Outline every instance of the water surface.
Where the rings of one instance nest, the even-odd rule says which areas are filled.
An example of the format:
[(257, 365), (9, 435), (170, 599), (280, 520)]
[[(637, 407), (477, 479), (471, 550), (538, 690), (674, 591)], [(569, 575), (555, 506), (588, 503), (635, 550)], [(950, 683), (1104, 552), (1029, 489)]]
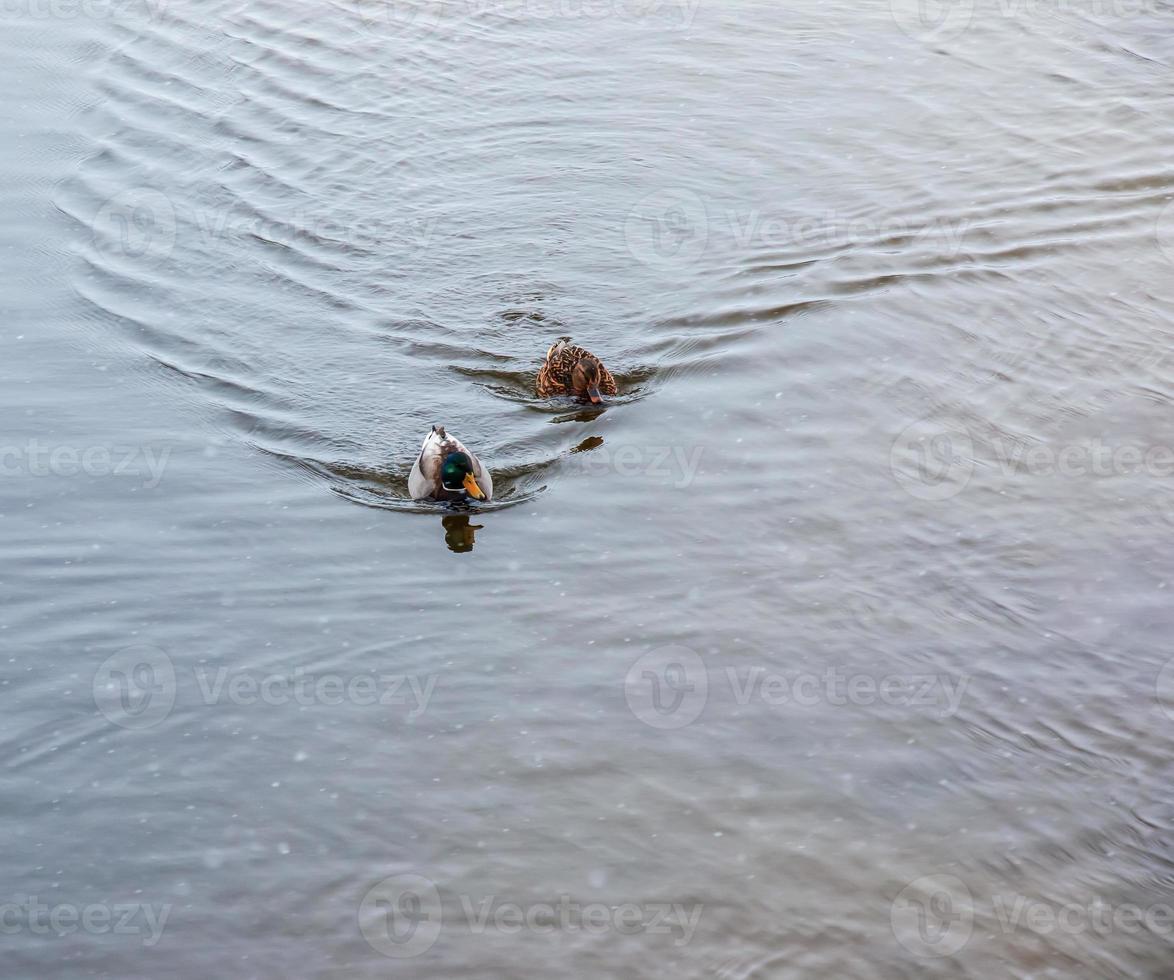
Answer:
[[(5, 12), (2, 190), (6, 221), (0, 401), (4, 414), (0, 901), (17, 904), (0, 939), (7, 976), (472, 977), (1166, 977), (1172, 943), (1174, 682), (1170, 644), (1172, 416), (1171, 14), (1166, 6), (955, 4), (939, 22), (890, 4), (413, 4), (171, 1), (73, 9), (28, 5)], [(467, 513), (407, 501), (406, 476), (425, 431), (441, 422), (492, 465), (499, 499)], [(531, 397), (540, 354), (564, 334), (600, 353), (622, 385), (603, 411)], [(52, 909), (137, 908), (128, 930), (36, 928), (30, 897)]]

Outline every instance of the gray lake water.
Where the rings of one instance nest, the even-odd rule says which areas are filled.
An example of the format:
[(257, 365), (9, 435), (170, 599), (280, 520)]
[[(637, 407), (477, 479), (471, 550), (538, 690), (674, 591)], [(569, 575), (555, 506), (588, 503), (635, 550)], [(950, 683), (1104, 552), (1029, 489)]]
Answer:
[[(0, 527), (0, 960), (3, 977), (811, 978), (1162, 978), (1174, 973), (1173, 647), (1174, 305), (1174, 9), (1155, 1), (717, 3), (545, 0), (428, 4), (351, 0), (14, 0), (3, 11)], [(470, 512), (407, 501), (406, 476), (425, 431), (440, 421), (493, 468), (498, 499)], [(534, 400), (531, 384), (543, 351), (566, 334), (603, 356), (622, 392), (602, 410)]]

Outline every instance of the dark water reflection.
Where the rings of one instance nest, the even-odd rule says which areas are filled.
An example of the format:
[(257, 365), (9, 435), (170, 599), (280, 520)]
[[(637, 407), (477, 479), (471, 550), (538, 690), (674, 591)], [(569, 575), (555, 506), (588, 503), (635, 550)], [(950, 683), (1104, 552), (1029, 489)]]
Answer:
[(475, 543), (476, 531), (483, 529), (484, 525), (480, 524), (471, 524), (469, 515), (450, 515), (442, 519), (442, 524), (444, 531), (445, 542), (449, 550), (455, 553), (464, 553), (472, 551)]
[[(0, 612), (0, 924), (4, 976), (623, 977), (1168, 977), (1171, 956), (1174, 705), (1169, 548), (1174, 240), (1170, 12), (1156, 5), (809, 3), (538, 5), (179, 0), (98, 8), (9, 4), (4, 17), (4, 311), (0, 334), (2, 605)], [(406, 478), (424, 432), (446, 423), (493, 468), (496, 500), (463, 511), (409, 501)], [(622, 391), (601, 408), (533, 399), (533, 377), (550, 342), (567, 333), (605, 358)], [(32, 898), (88, 928), (40, 932)], [(102, 910), (130, 904), (132, 931), (101, 930)]]

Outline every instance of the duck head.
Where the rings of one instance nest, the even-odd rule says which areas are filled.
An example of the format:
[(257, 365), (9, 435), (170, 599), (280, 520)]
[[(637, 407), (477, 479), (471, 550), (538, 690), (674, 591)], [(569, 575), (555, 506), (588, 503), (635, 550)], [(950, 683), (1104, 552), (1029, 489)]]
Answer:
[(441, 470), (441, 481), (444, 489), (453, 492), (463, 491), (475, 500), (485, 500), (486, 496), (479, 487), (474, 475), (472, 463), (468, 455), (463, 452), (454, 452), (445, 457)]
[(578, 360), (572, 370), (571, 375), (571, 387), (574, 394), (579, 397), (587, 397), (592, 404), (602, 404), (602, 396), (599, 389), (602, 366), (598, 359), (592, 356), (587, 356)]

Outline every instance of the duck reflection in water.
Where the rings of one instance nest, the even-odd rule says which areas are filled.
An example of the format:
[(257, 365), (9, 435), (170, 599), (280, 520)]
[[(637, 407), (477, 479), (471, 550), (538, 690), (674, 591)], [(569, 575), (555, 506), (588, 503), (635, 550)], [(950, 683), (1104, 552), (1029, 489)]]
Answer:
[(484, 526), (470, 524), (470, 516), (466, 514), (452, 515), (442, 518), (445, 536), (445, 541), (450, 551), (457, 553), (463, 553), (472, 551), (475, 543), (475, 532)]

